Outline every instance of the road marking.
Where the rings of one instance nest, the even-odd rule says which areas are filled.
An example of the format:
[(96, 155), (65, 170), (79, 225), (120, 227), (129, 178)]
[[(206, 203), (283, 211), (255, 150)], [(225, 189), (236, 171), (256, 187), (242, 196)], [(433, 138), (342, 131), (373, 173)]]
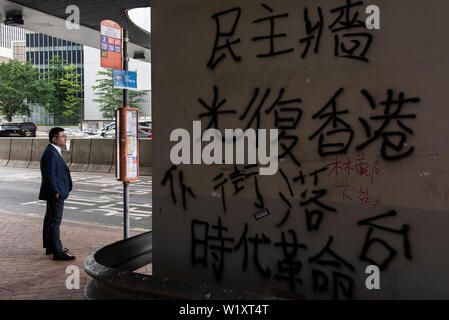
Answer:
[(21, 203), (21, 205), (25, 205), (36, 204), (40, 203), (44, 204), (46, 202), (43, 200), (36, 200), (38, 201), (33, 201), (25, 203)]
[[(97, 208), (93, 209), (85, 210), (85, 212), (89, 212), (90, 213), (94, 211), (102, 212), (105, 216), (112, 216), (114, 215), (119, 216), (123, 216), (123, 213), (119, 211), (111, 209), (98, 209)], [(134, 217), (136, 220), (138, 216), (139, 218), (140, 219), (143, 217), (151, 217), (151, 214), (145, 214), (129, 213), (130, 217)]]
[(65, 200), (65, 203), (69, 203), (74, 204), (88, 206), (95, 206), (95, 204), (89, 203), (85, 203), (77, 201)]
[[(129, 214), (130, 216), (137, 217), (150, 217), (151, 215), (146, 214), (130, 213)], [(106, 216), (118, 215), (122, 216), (124, 214), (120, 212), (110, 212), (108, 213), (103, 214)]]
[(100, 198), (101, 199), (96, 199), (80, 197), (73, 196), (69, 198), (74, 201), (76, 201), (94, 202), (95, 203), (107, 203), (111, 201), (111, 200), (113, 200), (108, 197)]
[(96, 190), (92, 190), (76, 189), (78, 190), (74, 190), (74, 192), (81, 192), (94, 193), (98, 193), (103, 194), (106, 192)]
[[(90, 173), (76, 172), (71, 174), (75, 186), (81, 187), (80, 189), (76, 188), (65, 202), (65, 209), (72, 211), (73, 210), (83, 213), (83, 219), (91, 216), (114, 216), (123, 217), (123, 185), (112, 176), (93, 175), (87, 176)], [(130, 195), (135, 196), (137, 201), (144, 202), (136, 204), (130, 204), (129, 215), (132, 220), (136, 220), (146, 221), (152, 217), (152, 203), (149, 203), (142, 198), (152, 194), (152, 181), (142, 180), (140, 179), (130, 185)], [(34, 185), (41, 182), (41, 173), (37, 170), (30, 173), (19, 173), (0, 177), (0, 182), (21, 181), (28, 182)], [(31, 216), (42, 217), (45, 213), (46, 200), (35, 200), (23, 203), (19, 203), (23, 206), (38, 206), (39, 210), (42, 214), (26, 214)], [(149, 229), (137, 228), (142, 231), (150, 231)], [(84, 189), (85, 186), (90, 189)]]
[(149, 214), (147, 213), (151, 214), (151, 210), (150, 212), (147, 211), (137, 210), (131, 207), (129, 210), (129, 212), (138, 213)]
[(132, 204), (132, 206), (137, 206), (141, 207), (152, 208), (152, 205), (150, 204)]

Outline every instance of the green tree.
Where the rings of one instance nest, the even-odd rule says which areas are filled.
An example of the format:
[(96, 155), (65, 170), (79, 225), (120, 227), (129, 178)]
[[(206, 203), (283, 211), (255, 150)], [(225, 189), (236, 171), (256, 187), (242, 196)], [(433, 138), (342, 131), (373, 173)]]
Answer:
[(48, 104), (52, 97), (54, 90), (53, 86), (45, 80), (39, 78), (39, 72), (37, 68), (33, 66), (28, 62), (23, 64), (14, 59), (0, 65), (0, 113), (7, 118), (8, 122), (12, 120), (12, 116), (17, 115), (24, 115), (31, 116), (30, 103), (38, 103), (42, 105)]
[(65, 61), (61, 59), (57, 54), (53, 59), (49, 60), (48, 65), (48, 72), (44, 74), (48, 81), (54, 88), (54, 92), (53, 97), (50, 102), (46, 107), (50, 115), (54, 118), (56, 123), (61, 123), (61, 116), (63, 112), (63, 103), (65, 96), (65, 91), (62, 87), (60, 83), (60, 79), (63, 78)]
[(69, 122), (76, 122), (79, 114), (81, 102), (83, 101), (80, 95), (83, 91), (80, 81), (81, 76), (77, 71), (76, 66), (72, 64), (67, 65), (67, 62), (56, 55), (53, 59), (49, 60), (49, 71), (45, 75), (51, 85), (55, 88), (53, 97), (50, 102), (46, 107), (49, 112), (54, 118), (56, 123)]
[[(113, 69), (107, 69), (104, 71), (99, 71), (96, 75), (103, 77), (96, 80), (98, 84), (92, 87), (95, 91), (95, 93), (98, 98), (92, 101), (97, 102), (100, 104), (100, 111), (104, 119), (112, 119), (115, 117), (114, 110), (118, 108), (122, 107), (123, 101), (123, 94), (122, 90), (113, 88)], [(135, 108), (139, 108), (139, 104), (143, 101), (142, 97), (146, 93), (141, 91), (136, 91), (128, 90), (129, 98), (129, 106)]]
[(63, 109), (62, 116), (68, 118), (77, 120), (79, 113), (81, 104), (83, 100), (80, 95), (83, 91), (80, 81), (80, 74), (76, 70), (76, 66), (72, 64), (64, 67), (64, 73), (62, 77), (59, 82), (60, 88), (64, 91), (65, 95), (63, 102)]

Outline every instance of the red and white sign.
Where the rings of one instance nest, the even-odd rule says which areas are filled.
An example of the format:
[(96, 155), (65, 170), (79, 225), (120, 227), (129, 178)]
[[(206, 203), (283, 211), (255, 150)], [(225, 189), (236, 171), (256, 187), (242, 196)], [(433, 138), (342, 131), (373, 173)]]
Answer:
[(101, 56), (101, 67), (106, 68), (110, 68), (118, 70), (122, 70), (122, 29), (119, 24), (111, 20), (103, 20), (101, 23), (101, 40), (100, 44)]

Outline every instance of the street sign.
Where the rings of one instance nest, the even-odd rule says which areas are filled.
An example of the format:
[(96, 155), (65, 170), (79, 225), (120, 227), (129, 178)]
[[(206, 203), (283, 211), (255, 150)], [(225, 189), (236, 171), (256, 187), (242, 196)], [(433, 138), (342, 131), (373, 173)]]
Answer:
[(116, 141), (117, 145), (116, 164), (116, 178), (121, 181), (128, 182), (137, 180), (139, 176), (139, 154), (138, 131), (138, 109), (136, 108), (123, 107), (123, 108), (116, 109)]
[(101, 53), (101, 67), (105, 68), (109, 68), (121, 70), (122, 68), (122, 29), (119, 24), (111, 20), (103, 20), (101, 23), (101, 28), (100, 33), (101, 41), (100, 45)]
[(120, 70), (113, 70), (113, 87), (119, 89), (136, 89), (137, 91), (137, 73), (132, 71)]

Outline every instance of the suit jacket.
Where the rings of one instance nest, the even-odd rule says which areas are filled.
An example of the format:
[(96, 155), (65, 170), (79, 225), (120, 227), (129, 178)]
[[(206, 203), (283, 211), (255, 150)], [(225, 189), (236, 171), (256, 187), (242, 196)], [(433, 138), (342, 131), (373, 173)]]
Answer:
[(60, 194), (60, 199), (64, 200), (68, 198), (69, 193), (72, 189), (72, 181), (69, 169), (62, 157), (56, 149), (49, 144), (44, 150), (41, 155), (40, 161), (40, 165), (42, 180), (39, 195), (39, 200), (47, 200), (55, 198), (56, 194)]

